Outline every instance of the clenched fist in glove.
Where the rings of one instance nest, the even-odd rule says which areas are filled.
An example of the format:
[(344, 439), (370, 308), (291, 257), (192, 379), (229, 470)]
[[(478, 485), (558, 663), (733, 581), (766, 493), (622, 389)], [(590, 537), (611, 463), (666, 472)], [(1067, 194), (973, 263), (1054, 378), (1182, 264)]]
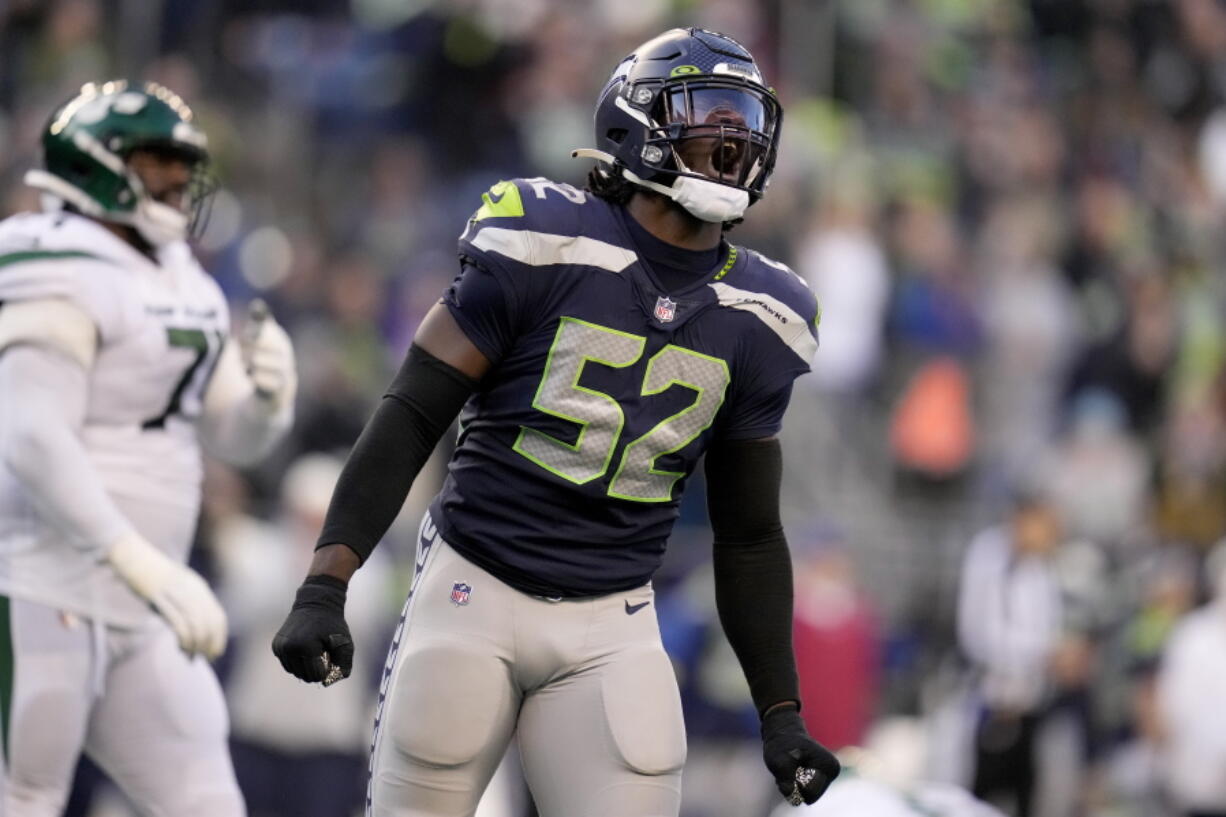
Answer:
[(809, 736), (797, 709), (789, 705), (768, 711), (762, 721), (761, 730), (765, 763), (775, 778), (779, 790), (791, 805), (812, 804), (821, 796), (840, 771), (840, 764), (831, 752)]
[(271, 316), (265, 303), (257, 300), (251, 305), (236, 344), (226, 344), (209, 383), (199, 427), (201, 441), (208, 453), (230, 465), (252, 466), (265, 457), (292, 426), (297, 382), (293, 344), (285, 331)]
[(202, 577), (184, 564), (176, 562), (138, 535), (131, 534), (114, 543), (107, 552), (106, 560), (114, 570), (137, 594), (146, 599), (169, 624), (175, 633), (181, 648), (189, 654), (201, 653), (212, 660), (223, 652), (227, 638), (227, 617), (219, 602)]
[(297, 380), (293, 345), (287, 333), (271, 315), (263, 301), (256, 300), (252, 303), (247, 316), (247, 321), (242, 337), (243, 355), (249, 376), (257, 396), (278, 407), (292, 404), (296, 393)]
[(346, 583), (327, 574), (307, 577), (297, 592), (295, 601), (287, 618), (273, 640), (272, 649), (286, 671), (304, 681), (321, 682), (326, 686), (350, 675), (354, 656), (354, 647), (344, 615)]

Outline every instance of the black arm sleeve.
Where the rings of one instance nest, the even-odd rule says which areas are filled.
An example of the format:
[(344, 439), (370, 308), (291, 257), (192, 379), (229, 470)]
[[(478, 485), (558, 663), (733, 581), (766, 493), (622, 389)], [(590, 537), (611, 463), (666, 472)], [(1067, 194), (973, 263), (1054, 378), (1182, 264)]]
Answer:
[(782, 468), (781, 448), (777, 439), (716, 442), (707, 453), (705, 469), (708, 489), (708, 508), (714, 536), (714, 566), (716, 605), (723, 630), (745, 673), (759, 716), (776, 703), (800, 700), (792, 639), (793, 586), (791, 560), (779, 515), (779, 496)]
[(476, 387), (477, 382), (414, 344), (395, 379), (356, 443), (341, 474), (331, 500), (316, 548), (339, 543), (347, 546), (364, 562), (397, 516), (413, 481), (439, 441)]

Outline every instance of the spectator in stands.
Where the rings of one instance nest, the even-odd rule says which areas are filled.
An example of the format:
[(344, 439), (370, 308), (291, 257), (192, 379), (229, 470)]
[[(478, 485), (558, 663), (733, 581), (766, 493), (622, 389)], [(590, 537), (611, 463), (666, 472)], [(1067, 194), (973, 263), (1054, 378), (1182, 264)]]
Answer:
[(1018, 492), (1006, 524), (982, 531), (969, 546), (962, 566), (957, 621), (959, 643), (973, 670), (980, 712), (975, 732), (973, 791), (978, 796), (993, 802), (1007, 802), (1014, 817), (1030, 817), (1035, 800), (1037, 777), (1036, 743), (1039, 726), (1060, 684), (1074, 682), (1077, 674), (1085, 672), (1083, 649), (1065, 632), (1065, 612), (1060, 579), (1054, 558), (1062, 540), (1061, 522), (1053, 505), (1038, 493)]
[(1206, 560), (1204, 573), (1213, 597), (1209, 603), (1185, 616), (1172, 632), (1160, 664), (1157, 680), (1157, 704), (1165, 739), (1161, 759), (1167, 791), (1182, 817), (1223, 817), (1226, 813), (1226, 546), (1225, 542), (1216, 546)]

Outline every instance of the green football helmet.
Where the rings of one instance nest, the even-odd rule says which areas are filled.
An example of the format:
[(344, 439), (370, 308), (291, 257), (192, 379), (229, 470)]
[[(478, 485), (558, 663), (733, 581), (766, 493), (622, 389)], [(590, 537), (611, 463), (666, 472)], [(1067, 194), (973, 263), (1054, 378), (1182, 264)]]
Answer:
[[(41, 138), (45, 168), (28, 171), (23, 181), (50, 196), (52, 205), (69, 204), (84, 215), (133, 227), (150, 245), (159, 246), (185, 238), (201, 228), (215, 184), (209, 169), (207, 138), (195, 123), (192, 111), (177, 94), (156, 83), (135, 84), (120, 80), (85, 84), (78, 95), (53, 112)], [(131, 152), (140, 149), (164, 152), (187, 161), (192, 170), (191, 182), (178, 208), (150, 197), (137, 174), (126, 165)]]

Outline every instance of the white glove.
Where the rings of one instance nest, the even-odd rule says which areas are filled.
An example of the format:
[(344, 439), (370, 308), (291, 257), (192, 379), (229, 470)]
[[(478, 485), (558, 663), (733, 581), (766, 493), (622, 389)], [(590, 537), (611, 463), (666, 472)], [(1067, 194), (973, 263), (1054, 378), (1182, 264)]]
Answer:
[(227, 638), (227, 617), (217, 599), (201, 576), (185, 565), (177, 563), (140, 536), (134, 534), (122, 538), (111, 547), (106, 557), (112, 568), (137, 594), (146, 599), (169, 624), (177, 636), (180, 647), (189, 654), (201, 653), (211, 660), (223, 652)]
[(263, 302), (258, 300), (252, 303), (247, 319), (247, 325), (242, 336), (243, 355), (248, 373), (257, 395), (275, 408), (292, 405), (295, 397), (297, 384), (295, 357), (292, 342), (289, 336), (271, 315)]

